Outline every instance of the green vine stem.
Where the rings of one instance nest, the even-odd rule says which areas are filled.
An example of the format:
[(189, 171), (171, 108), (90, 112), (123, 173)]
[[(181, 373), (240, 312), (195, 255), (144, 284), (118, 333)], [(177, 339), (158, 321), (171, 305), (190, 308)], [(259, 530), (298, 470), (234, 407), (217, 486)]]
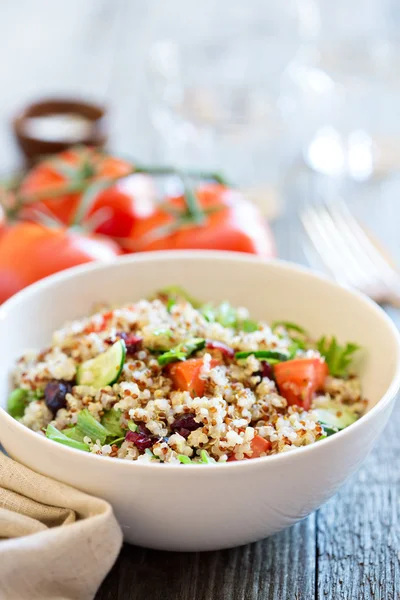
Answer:
[(135, 173), (147, 174), (154, 177), (175, 175), (180, 178), (183, 184), (186, 207), (185, 220), (200, 225), (205, 221), (204, 212), (200, 206), (191, 180), (210, 180), (223, 185), (228, 185), (223, 176), (218, 173), (199, 170), (180, 170), (174, 167), (165, 165), (155, 165), (133, 164), (131, 173), (116, 177), (93, 181), (95, 170), (93, 165), (89, 164), (89, 157), (82, 152), (84, 163), (75, 167), (64, 163), (56, 157), (52, 160), (56, 170), (68, 180), (63, 184), (56, 184), (40, 191), (27, 194), (23, 194), (19, 190), (20, 185), (4, 188), (6, 192), (13, 188), (14, 196), (13, 206), (7, 206), (0, 194), (0, 203), (5, 210), (6, 216), (9, 220), (18, 218), (19, 213), (24, 206), (45, 200), (56, 198), (71, 194), (84, 193), (73, 219), (73, 225), (79, 224), (89, 210), (97, 195), (103, 190), (114, 185), (117, 181)]

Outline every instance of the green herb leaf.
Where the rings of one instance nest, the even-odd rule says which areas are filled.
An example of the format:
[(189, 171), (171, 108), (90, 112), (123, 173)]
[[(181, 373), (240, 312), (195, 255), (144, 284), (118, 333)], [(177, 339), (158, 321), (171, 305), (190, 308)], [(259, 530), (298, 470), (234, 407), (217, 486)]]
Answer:
[(173, 298), (168, 298), (167, 303), (167, 310), (170, 314), (172, 307), (176, 304), (176, 300)]
[(189, 339), (157, 357), (159, 365), (164, 366), (170, 363), (185, 360), (192, 354), (196, 351), (203, 349), (205, 346), (205, 340), (201, 338), (192, 338), (194, 339)]
[(286, 321), (276, 321), (272, 323), (271, 327), (272, 331), (278, 327), (282, 327), (288, 331), (288, 332), (293, 331), (297, 332), (305, 336), (308, 336), (306, 330), (295, 323), (290, 322)]
[(130, 431), (135, 432), (138, 430), (138, 425), (131, 420), (129, 421), (128, 422), (128, 427)]
[(101, 444), (104, 444), (107, 437), (110, 436), (110, 432), (99, 422), (91, 415), (88, 409), (83, 409), (78, 415), (78, 426), (80, 430), (94, 442), (99, 440)]
[(182, 464), (191, 464), (192, 462), (192, 461), (189, 457), (185, 455), (180, 454), (176, 456)]
[(124, 436), (124, 431), (121, 427), (120, 423), (121, 415), (121, 411), (113, 408), (105, 412), (101, 420), (102, 426), (108, 431), (110, 436), (119, 437)]
[(210, 456), (206, 450), (202, 449), (200, 453), (200, 458), (201, 462), (205, 464), (209, 464), (216, 463), (215, 459), (211, 457)]
[(329, 369), (329, 373), (333, 376), (338, 377), (347, 377), (349, 374), (349, 368), (353, 359), (353, 354), (361, 348), (356, 343), (348, 343), (344, 346), (339, 345), (335, 337), (329, 339), (324, 336), (317, 341), (317, 348), (321, 355), (324, 357)]
[(235, 309), (227, 302), (223, 302), (218, 306), (216, 314), (216, 321), (224, 327), (229, 328), (235, 328), (237, 324), (237, 314)]
[(61, 433), (62, 433), (69, 438), (79, 442), (83, 442), (85, 435), (85, 433), (80, 430), (78, 426), (72, 426), (74, 427), (69, 427), (65, 429), (63, 429)]
[(89, 451), (89, 446), (86, 444), (73, 439), (65, 435), (51, 424), (48, 424), (46, 431), (46, 437), (51, 440), (76, 449), (85, 451)]
[(167, 297), (167, 301), (173, 301), (174, 305), (180, 298), (188, 302), (195, 308), (200, 308), (201, 304), (198, 300), (193, 297), (185, 290), (181, 287), (177, 285), (172, 285), (161, 289), (156, 293), (156, 297), (159, 296), (163, 296)]
[(169, 351), (164, 353), (158, 357), (158, 362), (160, 366), (164, 366), (173, 362), (183, 361), (186, 360), (187, 356), (185, 352), (180, 351), (176, 349), (172, 349)]
[(299, 340), (293, 340), (289, 346), (288, 348), (289, 354), (289, 359), (292, 359), (296, 357), (298, 351), (300, 350), (304, 350), (305, 348), (305, 344), (303, 341)]
[(44, 390), (40, 389), (35, 389), (37, 390), (29, 390), (28, 393), (29, 401), (42, 399), (44, 396)]
[(235, 354), (235, 359), (242, 359), (246, 358), (251, 355), (255, 355), (255, 358), (266, 359), (272, 359), (281, 362), (289, 360), (289, 355), (277, 351), (263, 350), (258, 351), (242, 351)]
[(123, 436), (115, 439), (110, 439), (108, 442), (110, 445), (119, 444), (124, 441), (125, 441), (125, 437)]
[(152, 460), (158, 461), (160, 459), (149, 449), (151, 448), (147, 448), (145, 451), (146, 454), (150, 456)]
[(216, 310), (212, 305), (211, 303), (206, 303), (208, 304), (205, 304), (199, 309), (201, 313), (206, 320), (211, 323), (215, 322), (216, 318)]
[(321, 424), (323, 427), (325, 433), (325, 437), (327, 437), (334, 434), (338, 432), (340, 430), (337, 428), (333, 428), (328, 426), (321, 422)]
[(239, 329), (247, 333), (250, 333), (258, 330), (259, 327), (257, 322), (252, 320), (243, 320), (239, 325)]
[(7, 409), (10, 415), (15, 418), (20, 418), (24, 415), (25, 409), (29, 402), (29, 394), (27, 390), (21, 389), (19, 388), (12, 391), (9, 396), (7, 402)]
[(155, 329), (157, 330), (153, 330), (152, 334), (155, 336), (166, 336), (170, 338), (173, 337), (173, 333), (171, 329)]

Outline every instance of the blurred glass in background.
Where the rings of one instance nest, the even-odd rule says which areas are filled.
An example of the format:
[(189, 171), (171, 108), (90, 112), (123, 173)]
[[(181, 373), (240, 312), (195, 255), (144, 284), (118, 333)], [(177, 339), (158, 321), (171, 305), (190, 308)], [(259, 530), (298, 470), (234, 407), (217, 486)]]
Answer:
[(302, 3), (290, 0), (282, 4), (271, 1), (262, 3), (204, 2), (194, 10), (193, 4), (173, 3), (177, 13), (170, 14), (169, 22), (162, 22), (162, 37), (155, 40), (150, 50), (149, 65), (151, 122), (158, 134), (155, 152), (158, 160), (185, 167), (197, 167), (221, 170), (231, 180), (244, 187), (253, 194), (271, 197), (279, 190), (283, 171), (287, 169), (296, 152), (292, 136), (285, 123), (286, 97), (281, 80), (300, 49), (302, 30)]
[(397, 117), (400, 98), (399, 10), (394, 2), (375, 0), (339, 0), (333, 3), (327, 0), (290, 0), (284, 3), (266, 2), (231, 3), (222, 0), (218, 2), (205, 2), (198, 6), (177, 1), (171, 3), (167, 18), (155, 29), (148, 62), (150, 120), (157, 134), (153, 155), (159, 160), (179, 165), (221, 169), (235, 182), (252, 192), (260, 203), (282, 198), (301, 170), (308, 169), (338, 180), (342, 189), (348, 179), (361, 182), (395, 173), (400, 165), (400, 122)]
[(398, 76), (400, 65), (398, 19), (395, 3), (373, 0), (339, 0), (333, 3), (320, 0), (315, 4), (318, 17), (318, 25), (313, 39), (304, 40), (302, 51), (291, 65), (289, 71), (293, 97), (292, 126), (299, 122), (303, 158), (311, 168), (331, 176), (348, 176), (360, 182), (372, 177), (385, 175), (400, 166), (400, 122), (397, 117), (400, 98), (400, 83)]

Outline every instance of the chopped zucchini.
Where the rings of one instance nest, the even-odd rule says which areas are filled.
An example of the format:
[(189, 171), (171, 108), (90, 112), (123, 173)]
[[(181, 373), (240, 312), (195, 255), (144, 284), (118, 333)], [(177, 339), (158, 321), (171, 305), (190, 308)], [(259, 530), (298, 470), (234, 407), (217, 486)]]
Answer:
[(358, 416), (350, 406), (344, 405), (333, 400), (332, 400), (319, 407), (314, 409), (318, 419), (323, 426), (327, 434), (330, 435), (336, 431), (342, 430), (355, 422), (358, 418)]

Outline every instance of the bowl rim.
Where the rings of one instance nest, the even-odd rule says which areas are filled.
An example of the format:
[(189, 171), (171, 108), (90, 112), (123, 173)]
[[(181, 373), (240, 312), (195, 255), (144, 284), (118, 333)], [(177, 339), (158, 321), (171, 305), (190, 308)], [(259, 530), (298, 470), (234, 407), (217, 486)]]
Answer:
[[(112, 268), (117, 264), (160, 261), (201, 259), (223, 260), (269, 265), (275, 268), (297, 273), (314, 280), (322, 281), (333, 289), (340, 289), (358, 300), (365, 305), (381, 319), (390, 330), (397, 345), (396, 369), (395, 374), (384, 394), (368, 412), (350, 426), (318, 442), (297, 448), (292, 452), (281, 453), (252, 460), (236, 461), (213, 464), (202, 464), (203, 468), (218, 475), (224, 470), (253, 469), (263, 468), (278, 461), (291, 460), (305, 456), (316, 448), (326, 448), (335, 444), (356, 433), (361, 426), (381, 412), (392, 402), (400, 388), (400, 333), (395, 324), (385, 311), (367, 296), (349, 286), (341, 285), (326, 276), (300, 264), (280, 259), (273, 259), (237, 252), (205, 250), (161, 250), (120, 256), (111, 262), (91, 262), (71, 268), (47, 277), (28, 286), (10, 298), (0, 306), (0, 320), (7, 319), (7, 311), (14, 308), (28, 296), (55, 286), (59, 282), (81, 276), (89, 272)], [(152, 462), (130, 461), (85, 452), (57, 443), (59, 452), (72, 453), (70, 458), (81, 456), (81, 460), (92, 461), (101, 461), (105, 466), (112, 464), (121, 469), (162, 469), (186, 474), (193, 465), (187, 464), (175, 464)], [(39, 443), (54, 444), (56, 443), (38, 434), (20, 423), (9, 414), (4, 407), (0, 405), (0, 418)]]

